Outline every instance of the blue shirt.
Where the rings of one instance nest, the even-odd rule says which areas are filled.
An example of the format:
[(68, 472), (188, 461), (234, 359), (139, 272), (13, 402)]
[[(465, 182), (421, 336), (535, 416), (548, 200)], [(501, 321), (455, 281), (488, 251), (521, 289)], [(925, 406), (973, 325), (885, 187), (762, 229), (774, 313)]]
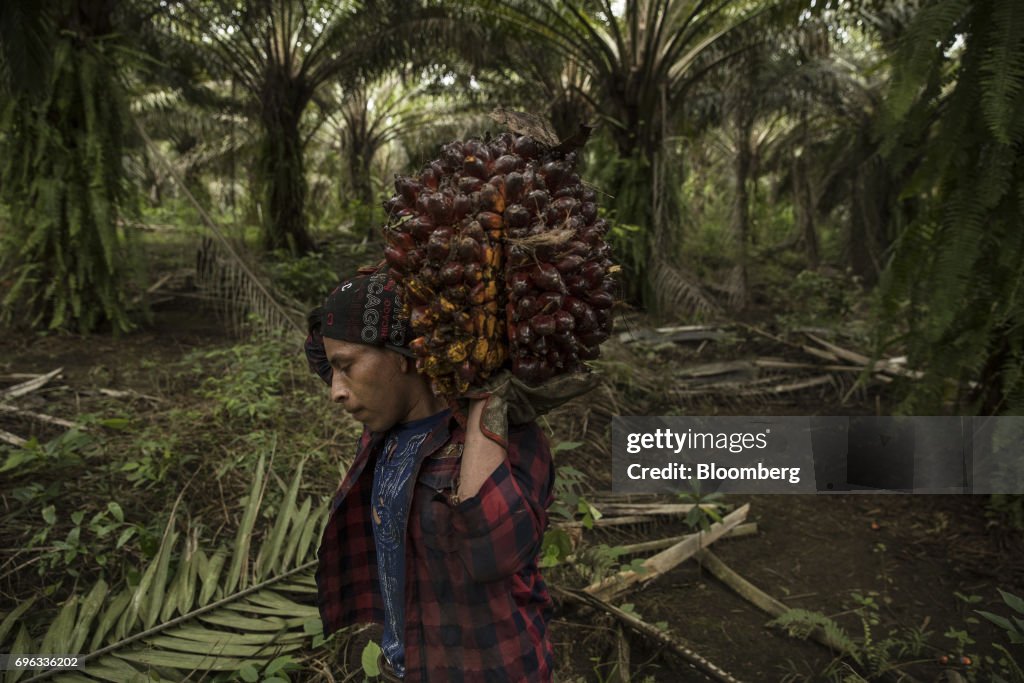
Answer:
[(414, 483), (410, 480), (417, 461), (417, 454), (424, 440), (440, 421), (447, 418), (450, 413), (447, 409), (434, 415), (410, 422), (396, 425), (387, 435), (383, 451), (376, 464), (372, 489), (372, 510), (374, 537), (379, 569), (379, 579), (385, 614), (384, 630), (381, 647), (392, 667), (399, 676), (405, 676), (403, 632), (404, 624), (406, 522), (408, 518), (408, 488)]

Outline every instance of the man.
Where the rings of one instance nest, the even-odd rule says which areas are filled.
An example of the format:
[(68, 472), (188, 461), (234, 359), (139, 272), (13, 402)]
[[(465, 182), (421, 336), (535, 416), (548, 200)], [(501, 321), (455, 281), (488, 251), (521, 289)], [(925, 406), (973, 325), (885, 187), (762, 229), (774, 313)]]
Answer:
[(552, 649), (546, 632), (553, 605), (536, 563), (552, 498), (554, 472), (548, 442), (534, 420), (508, 426), (501, 397), (480, 391), (452, 413), (446, 401), (433, 395), (407, 346), (411, 333), (401, 311), (396, 283), (383, 272), (351, 278), (339, 285), (310, 317), (310, 335), (305, 345), (311, 368), (330, 385), (330, 398), (365, 426), (354, 461), (336, 493), (320, 547), (317, 583), (325, 636), (352, 623), (371, 621), (383, 624), (382, 661), (386, 680), (446, 682), (550, 681), (553, 667)]

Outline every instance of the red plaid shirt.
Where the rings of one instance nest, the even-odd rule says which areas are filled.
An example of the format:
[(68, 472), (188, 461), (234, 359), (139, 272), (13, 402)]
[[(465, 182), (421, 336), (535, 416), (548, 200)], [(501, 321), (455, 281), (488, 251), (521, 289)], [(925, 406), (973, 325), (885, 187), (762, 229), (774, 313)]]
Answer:
[[(465, 432), (453, 418), (435, 428), (420, 447), (406, 534), (405, 621), (404, 634), (406, 682), (451, 682), (550, 681), (554, 658), (546, 630), (553, 605), (536, 563), (547, 520), (546, 509), (553, 500), (554, 470), (547, 439), (536, 423), (509, 428), (508, 458), (489, 476), (476, 495), (453, 506), (448, 496), (458, 473)], [(351, 623), (384, 621), (372, 524), (370, 500), (375, 458), (379, 456), (385, 435), (364, 432), (354, 461), (335, 496), (318, 555), (318, 602), (326, 636)]]

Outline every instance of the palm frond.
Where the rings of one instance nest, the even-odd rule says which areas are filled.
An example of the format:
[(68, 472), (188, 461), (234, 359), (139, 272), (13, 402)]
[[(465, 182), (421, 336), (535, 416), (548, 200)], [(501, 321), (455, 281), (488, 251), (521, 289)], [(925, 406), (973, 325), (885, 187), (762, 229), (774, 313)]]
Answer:
[[(321, 633), (321, 621), (315, 603), (315, 542), (326, 520), (324, 507), (310, 498), (297, 502), (303, 467), (300, 463), (279, 507), (280, 512), (257, 552), (249, 545), (268, 480), (264, 455), (260, 456), (240, 526), (231, 549), (221, 547), (210, 556), (199, 547), (195, 533), (186, 534), (181, 544), (174, 511), (169, 518), (159, 550), (135, 587), (126, 588), (111, 599), (108, 585), (101, 579), (83, 596), (70, 597), (40, 639), (31, 637), (24, 623), (6, 650), (12, 654), (51, 652), (80, 655), (83, 667), (75, 671), (44, 671), (26, 680), (88, 681), (181, 680), (194, 671), (237, 671), (248, 664), (257, 670), (283, 654), (295, 652), (308, 645), (312, 635)], [(19, 607), (1, 622), (5, 627), (24, 612), (31, 601)], [(19, 681), (24, 671), (7, 671), (5, 683)], [(177, 568), (172, 574), (172, 558), (178, 553)]]
[(1024, 29), (1024, 5), (1016, 2), (996, 3), (991, 22), (992, 35), (989, 42), (989, 47), (982, 59), (980, 70), (982, 77), (982, 110), (994, 139), (1004, 144), (1011, 144), (1010, 128), (1014, 125), (1013, 117), (1024, 91), (1024, 51), (1019, 48)]
[(670, 311), (681, 316), (700, 316), (718, 313), (721, 309), (708, 295), (695, 277), (686, 273), (679, 268), (655, 256), (651, 264), (650, 281), (654, 291), (654, 295), (659, 302), (659, 310)]

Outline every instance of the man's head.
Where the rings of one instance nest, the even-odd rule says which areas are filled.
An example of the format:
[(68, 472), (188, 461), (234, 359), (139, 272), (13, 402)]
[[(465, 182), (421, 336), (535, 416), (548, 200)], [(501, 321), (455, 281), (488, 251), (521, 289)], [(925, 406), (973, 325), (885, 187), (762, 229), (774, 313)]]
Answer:
[(397, 285), (383, 270), (369, 275), (360, 275), (342, 282), (327, 297), (323, 306), (309, 315), (310, 333), (305, 344), (310, 367), (331, 387), (331, 398), (372, 431), (385, 431), (396, 424), (431, 415), (444, 406), (433, 395), (426, 380), (416, 371), (414, 356), (408, 348), (408, 321), (400, 316), (402, 307)]

